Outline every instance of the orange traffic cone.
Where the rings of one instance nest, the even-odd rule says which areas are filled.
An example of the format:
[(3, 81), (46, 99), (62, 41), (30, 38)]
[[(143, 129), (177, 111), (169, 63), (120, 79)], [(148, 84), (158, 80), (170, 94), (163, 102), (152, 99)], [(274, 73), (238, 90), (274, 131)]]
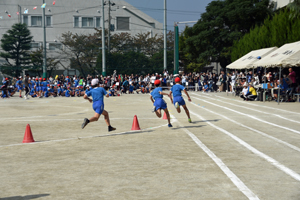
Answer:
[(139, 124), (138, 120), (136, 115), (135, 115), (133, 120), (132, 129), (130, 130), (141, 130)]
[(29, 124), (27, 124), (24, 137), (23, 142), (24, 143), (28, 143), (35, 142), (32, 135), (31, 129)]
[(164, 112), (163, 119), (168, 119), (166, 113), (167, 112)]

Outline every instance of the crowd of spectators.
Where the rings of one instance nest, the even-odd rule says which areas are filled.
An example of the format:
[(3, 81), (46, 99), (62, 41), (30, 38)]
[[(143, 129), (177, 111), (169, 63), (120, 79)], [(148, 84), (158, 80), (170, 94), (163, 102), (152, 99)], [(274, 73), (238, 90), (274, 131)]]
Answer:
[[(1, 98), (9, 97), (17, 93), (21, 98), (23, 90), (25, 93), (24, 98), (30, 97), (50, 97), (63, 96), (67, 97), (82, 96), (84, 95), (86, 91), (91, 89), (91, 80), (94, 78), (98, 78), (101, 86), (108, 90), (109, 94), (113, 96), (124, 94), (143, 93), (149, 93), (154, 85), (154, 81), (158, 79), (161, 81), (161, 86), (165, 89), (169, 89), (174, 83), (175, 77), (180, 76), (183, 87), (184, 85), (189, 90), (208, 92), (223, 92), (236, 93), (246, 100), (253, 100), (257, 97), (256, 91), (261, 87), (262, 83), (266, 83), (270, 87), (276, 88), (280, 87), (283, 92), (299, 93), (299, 80), (296, 79), (296, 74), (291, 67), (288, 74), (282, 74), (281, 81), (281, 85), (279, 82), (279, 73), (276, 71), (268, 71), (265, 75), (262, 70), (257, 70), (254, 74), (253, 71), (243, 72), (232, 71), (226, 74), (223, 70), (218, 74), (209, 72), (193, 73), (181, 73), (178, 75), (169, 74), (167, 70), (165, 70), (161, 73), (141, 75), (137, 74), (117, 74), (116, 70), (112, 75), (108, 76), (99, 75), (93, 76), (89, 74), (85, 77), (81, 76), (77, 77), (76, 75), (72, 76), (57, 75), (54, 77), (51, 76), (45, 80), (39, 77), (29, 77), (4, 78), (2, 82), (3, 84)], [(247, 86), (248, 92), (244, 94), (245, 90), (242, 90)], [(277, 98), (276, 94), (272, 93), (273, 99)], [(255, 92), (249, 92), (253, 91), (254, 88)]]

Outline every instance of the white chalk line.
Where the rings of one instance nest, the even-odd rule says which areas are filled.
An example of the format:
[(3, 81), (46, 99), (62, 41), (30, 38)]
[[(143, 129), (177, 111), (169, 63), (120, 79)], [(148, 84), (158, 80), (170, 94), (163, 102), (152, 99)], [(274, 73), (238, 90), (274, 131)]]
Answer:
[[(187, 133), (198, 146), (211, 158), (224, 173), (241, 192), (249, 199), (253, 200), (257, 200), (259, 199), (243, 182), (227, 167), (223, 161), (219, 158), (204, 144), (191, 132), (182, 126), (182, 124), (177, 120), (175, 121), (182, 127), (183, 131)], [(174, 119), (175, 117), (171, 115)]]
[(241, 105), (234, 104), (227, 102), (221, 101), (222, 100), (217, 100), (217, 99), (208, 97), (205, 95), (202, 96), (197, 94), (193, 94), (195, 95), (203, 97), (210, 99), (216, 100), (216, 101), (220, 101), (225, 104), (228, 104), (236, 107), (240, 107), (244, 109), (246, 109), (257, 112), (269, 115), (273, 115), (280, 118), (284, 119), (291, 122), (298, 123), (300, 124), (300, 122), (298, 121), (297, 121), (283, 117), (277, 114), (270, 113), (254, 109), (251, 107), (239, 106)]
[[(58, 142), (74, 140), (86, 139), (100, 137), (105, 137), (110, 136), (121, 135), (133, 133), (145, 132), (146, 131), (163, 127), (169, 125), (168, 124), (162, 125), (154, 127), (139, 130), (123, 132), (110, 134), (102, 135), (87, 136), (83, 137), (70, 138), (55, 140), (40, 141), (29, 143), (20, 143), (16, 144), (4, 145), (0, 146), (0, 148), (3, 147), (21, 146), (22, 145), (32, 145), (48, 143), (53, 142)], [(176, 120), (172, 119), (171, 120), (172, 123)]]
[(259, 134), (273, 140), (286, 146), (299, 152), (300, 152), (300, 148), (297, 147), (286, 142), (274, 137), (269, 135), (265, 133), (255, 129), (247, 126), (243, 124), (229, 118), (223, 115), (210, 110), (197, 105), (194, 103), (191, 104), (197, 107), (201, 108), (211, 113), (215, 114), (224, 118), (242, 127), (246, 128)]
[[(48, 119), (31, 120), (14, 120), (12, 121), (19, 122), (24, 122), (22, 121), (29, 122), (34, 122), (49, 121), (81, 121), (84, 119), (52, 119), (48, 118)], [(133, 118), (110, 118), (110, 120), (133, 120)], [(140, 117), (137, 119), (145, 120), (143, 119), (147, 120), (151, 119), (152, 120), (158, 120), (161, 118), (140, 118)], [(48, 116), (51, 117), (57, 117), (55, 116)], [(47, 115), (46, 117), (48, 117)]]
[(293, 178), (298, 181), (300, 181), (300, 175), (298, 174), (294, 171), (285, 166), (269, 156), (261, 152), (250, 145), (236, 136), (225, 130), (217, 126), (206, 120), (201, 116), (191, 111), (189, 112), (191, 113), (207, 123), (211, 126), (227, 135), (249, 150), (258, 156), (264, 159), (270, 163), (274, 166), (282, 171)]
[(237, 113), (241, 115), (243, 115), (249, 118), (251, 118), (263, 123), (271, 125), (277, 127), (290, 131), (295, 133), (300, 134), (300, 131), (299, 131), (292, 129), (273, 123), (260, 119), (249, 114), (247, 114), (231, 109), (227, 107), (223, 106), (213, 103), (210, 102), (202, 99), (200, 99), (196, 97), (194, 97), (194, 98), (205, 102), (215, 106), (220, 107), (227, 110)]
[(42, 116), (32, 116), (28, 115), (30, 116), (21, 117), (5, 118), (0, 118), (0, 120), (17, 120), (22, 119), (37, 118), (54, 117), (67, 115), (71, 115), (75, 114), (82, 113), (89, 111), (89, 109), (84, 109), (86, 110), (80, 111), (69, 113), (57, 114), (53, 114), (53, 116), (46, 115)]
[[(300, 113), (295, 112), (282, 109), (278, 108), (268, 107), (270, 106), (265, 106), (254, 104), (247, 102), (243, 101), (239, 101), (237, 102), (253, 106), (261, 107), (274, 110), (278, 111), (282, 111), (286, 113), (291, 113), (295, 114), (300, 115)], [(236, 99), (232, 99), (216, 95), (205, 94), (204, 92), (205, 95), (210, 96), (214, 96), (219, 98), (223, 98), (223, 99), (236, 101)]]

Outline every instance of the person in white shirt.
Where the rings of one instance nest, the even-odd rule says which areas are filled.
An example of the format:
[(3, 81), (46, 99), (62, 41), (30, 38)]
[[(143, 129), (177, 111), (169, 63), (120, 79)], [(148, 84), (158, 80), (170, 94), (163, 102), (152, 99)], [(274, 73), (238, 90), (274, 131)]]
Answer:
[(243, 86), (244, 87), (240, 96), (244, 101), (248, 98), (246, 96), (248, 93), (248, 84), (245, 82)]

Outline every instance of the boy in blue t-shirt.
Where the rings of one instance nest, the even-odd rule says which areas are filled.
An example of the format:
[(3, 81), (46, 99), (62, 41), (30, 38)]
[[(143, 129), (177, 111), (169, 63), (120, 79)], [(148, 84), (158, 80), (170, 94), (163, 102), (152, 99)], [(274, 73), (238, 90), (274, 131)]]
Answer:
[(115, 90), (111, 85), (109, 92), (109, 96), (117, 96), (115, 94)]
[(180, 107), (181, 106), (183, 107), (188, 117), (189, 124), (190, 123), (192, 122), (190, 116), (189, 111), (183, 98), (182, 97), (182, 91), (184, 91), (188, 98), (188, 101), (191, 101), (190, 97), (187, 92), (184, 86), (180, 85), (180, 83), (181, 79), (178, 77), (174, 79), (176, 84), (172, 86), (170, 93), (170, 97), (173, 92), (173, 100), (171, 96), (171, 102), (174, 104), (177, 111), (179, 113), (181, 112)]
[[(113, 127), (110, 124), (109, 115), (107, 111), (105, 110), (104, 109), (104, 105), (103, 98), (105, 95), (108, 99), (109, 96), (103, 87), (99, 87), (99, 80), (97, 79), (93, 79), (91, 82), (93, 89), (89, 91), (84, 95), (84, 99), (86, 99), (90, 101), (91, 104), (93, 101), (93, 108), (95, 112), (94, 116), (93, 117), (89, 119), (85, 118), (83, 123), (82, 125), (82, 129), (89, 123), (91, 122), (98, 121), (98, 120), (102, 113), (104, 116), (105, 121), (108, 126), (108, 131), (113, 131), (117, 129)], [(88, 98), (90, 97), (91, 95), (93, 99)]]
[(170, 116), (168, 111), (166, 102), (163, 99), (163, 95), (167, 95), (170, 97), (168, 94), (163, 92), (161, 87), (159, 87), (161, 82), (159, 81), (161, 80), (155, 80), (154, 84), (156, 88), (150, 93), (150, 99), (153, 103), (154, 108), (153, 109), (154, 112), (156, 113), (157, 117), (161, 118), (162, 114), (161, 113), (161, 109), (163, 109), (167, 116), (168, 122), (168, 127), (172, 127), (170, 120)]
[(16, 86), (18, 92), (19, 90), (19, 97), (22, 98), (22, 95), (21, 97), (23, 86), (22, 81), (22, 77), (21, 75), (18, 79), (17, 77)]

